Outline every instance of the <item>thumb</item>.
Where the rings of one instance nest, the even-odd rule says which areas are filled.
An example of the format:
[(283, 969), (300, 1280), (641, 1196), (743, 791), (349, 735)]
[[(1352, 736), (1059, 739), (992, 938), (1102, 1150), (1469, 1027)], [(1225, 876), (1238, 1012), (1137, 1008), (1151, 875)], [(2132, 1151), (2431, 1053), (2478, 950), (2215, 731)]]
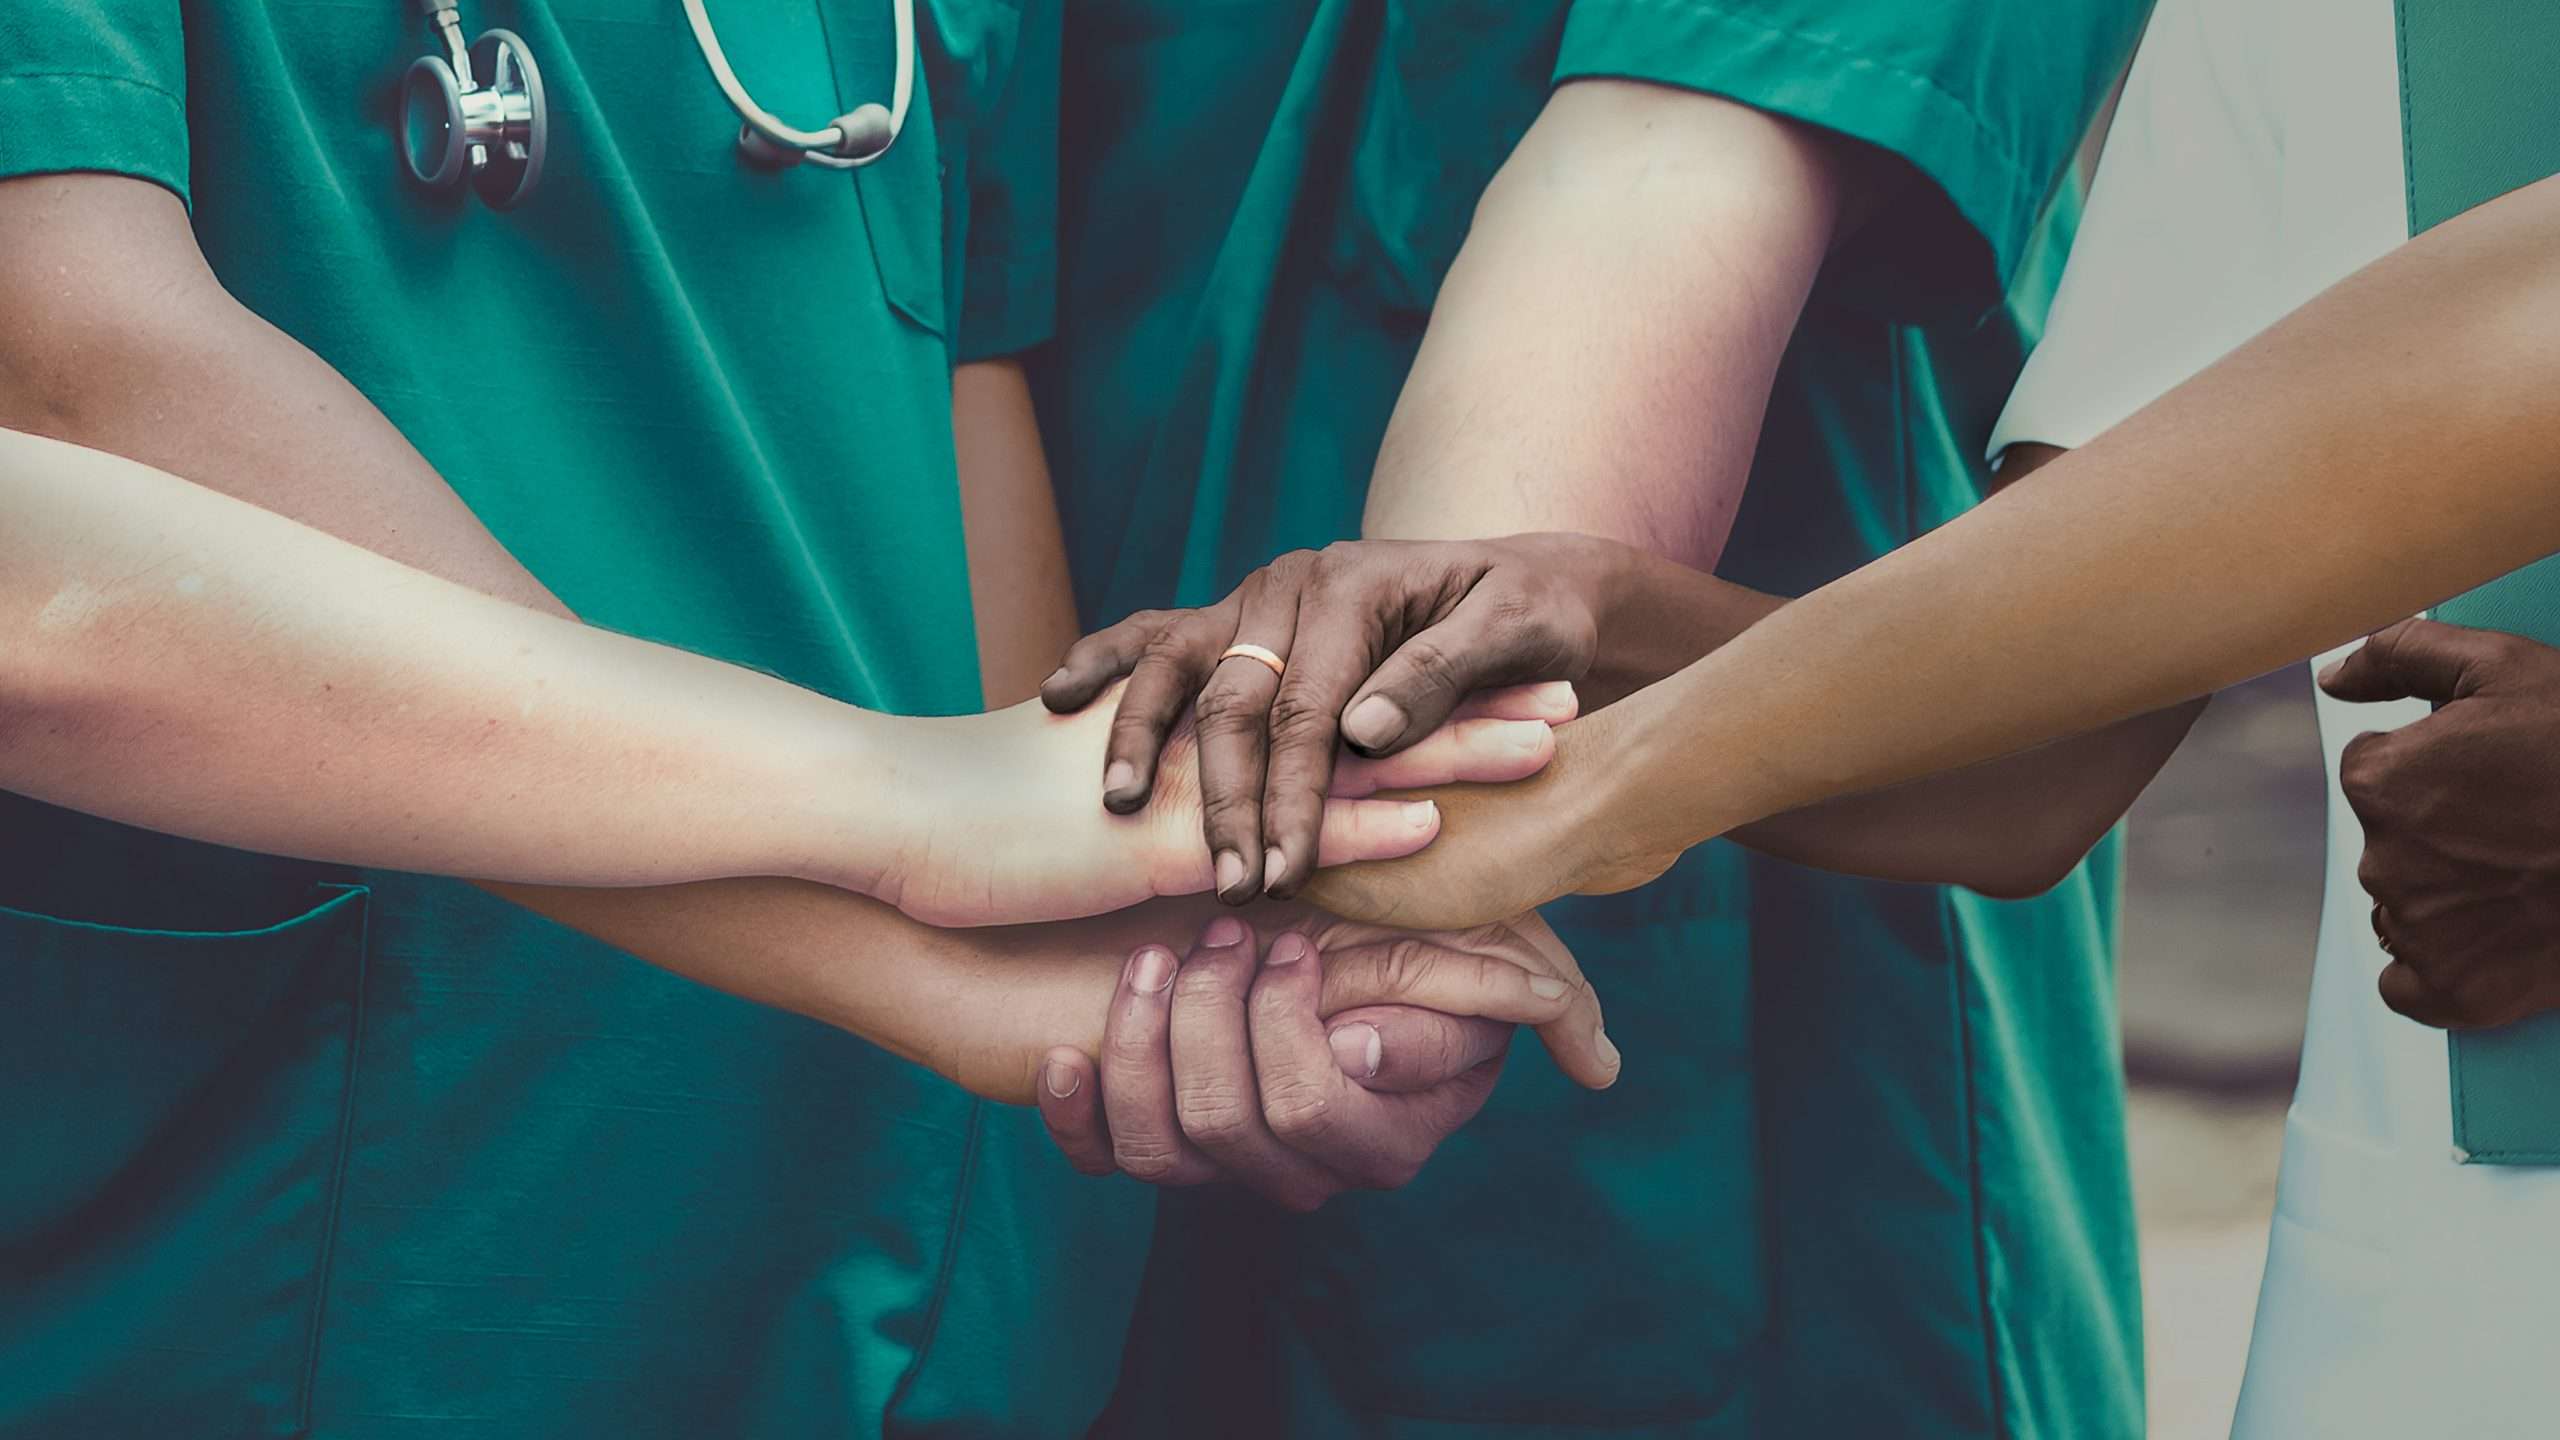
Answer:
[(1343, 1073), (1372, 1092), (1413, 1092), (1433, 1089), (1506, 1054), (1513, 1030), (1511, 1024), (1406, 1006), (1373, 1006), (1333, 1014), (1325, 1020), (1330, 1046)]
[(2411, 618), (2374, 633), (2361, 648), (2324, 669), (2318, 677), (2318, 685), (2333, 698), (2352, 703), (2371, 703), (2411, 698), (2447, 702), (2477, 686), (2477, 678), (2503, 640), (2496, 633)]

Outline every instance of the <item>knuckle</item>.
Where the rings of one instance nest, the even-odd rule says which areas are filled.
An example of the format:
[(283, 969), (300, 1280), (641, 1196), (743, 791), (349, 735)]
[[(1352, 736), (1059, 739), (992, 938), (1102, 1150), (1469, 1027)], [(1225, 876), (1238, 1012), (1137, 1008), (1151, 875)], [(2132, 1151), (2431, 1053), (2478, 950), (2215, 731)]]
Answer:
[(1225, 957), (1213, 953), (1191, 960), (1177, 973), (1174, 990), (1177, 1003), (1192, 1006), (1211, 1006), (1231, 1003), (1244, 984), (1240, 965)]
[(2395, 769), (2388, 735), (2381, 732), (2368, 732), (2352, 738), (2342, 750), (2340, 764), (2340, 786), (2350, 800), (2369, 805), (2386, 800)]
[(2377, 900), (2387, 901), (2386, 891), (2392, 887), (2390, 864), (2380, 855), (2378, 848), (2368, 845), (2359, 858), (2356, 869), (2357, 879), (2362, 887)]
[(1195, 703), (1196, 727), (1204, 735), (1231, 735), (1245, 732), (1258, 726), (1267, 712), (1265, 705), (1244, 692), (1240, 686), (1214, 679), (1199, 695)]
[(1106, 1037), (1103, 1045), (1105, 1062), (1111, 1068), (1125, 1073), (1143, 1071), (1159, 1063), (1160, 1044), (1155, 1036), (1122, 1030)]
[(1431, 1026), (1420, 1040), (1418, 1061), (1424, 1074), (1444, 1078), (1453, 1077), (1467, 1066), (1467, 1048), (1456, 1027), (1444, 1024)]
[(1154, 1183), (1170, 1179), (1179, 1167), (1180, 1153), (1170, 1142), (1152, 1137), (1138, 1138), (1116, 1138), (1113, 1147), (1114, 1163), (1120, 1171), (1140, 1181)]
[(1410, 998), (1429, 982), (1439, 963), (1437, 952), (1415, 937), (1401, 937), (1391, 942), (1385, 949), (1379, 961), (1379, 980), (1381, 992), (1391, 997)]
[(1243, 1140), (1252, 1129), (1246, 1096), (1234, 1085), (1215, 1083), (1186, 1087), (1177, 1097), (1177, 1117), (1185, 1135), (1207, 1148), (1225, 1148)]
[(1441, 642), (1427, 633), (1407, 642), (1400, 652), (1418, 683), (1442, 694), (1454, 694), (1464, 684), (1459, 663)]
[(1329, 748), (1333, 740), (1334, 718), (1328, 709), (1315, 703), (1300, 686), (1285, 687), (1274, 699), (1268, 709), (1268, 728), (1279, 745)]
[(1296, 1146), (1323, 1139), (1331, 1133), (1337, 1121), (1337, 1112), (1331, 1094), (1319, 1085), (1306, 1081), (1291, 1081), (1267, 1089), (1263, 1097), (1264, 1119), (1276, 1135)]

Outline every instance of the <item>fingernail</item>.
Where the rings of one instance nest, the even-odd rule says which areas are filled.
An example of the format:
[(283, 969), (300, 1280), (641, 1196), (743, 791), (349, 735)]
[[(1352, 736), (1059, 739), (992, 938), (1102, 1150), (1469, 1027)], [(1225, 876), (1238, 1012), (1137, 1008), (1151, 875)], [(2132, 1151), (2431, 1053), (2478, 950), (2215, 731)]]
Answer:
[(1043, 1083), (1049, 1094), (1060, 1099), (1071, 1098), (1081, 1087), (1081, 1074), (1077, 1070), (1061, 1062), (1051, 1061), (1044, 1065)]
[(1594, 1035), (1595, 1045), (1599, 1055), (1605, 1066), (1613, 1073), (1621, 1067), (1621, 1053), (1608, 1036), (1604, 1028), (1596, 1028)]
[(1529, 987), (1534, 995), (1541, 999), (1552, 1000), (1563, 997), (1569, 988), (1565, 982), (1550, 976), (1535, 976), (1529, 980)]
[(1382, 1040), (1379, 1032), (1374, 1026), (1364, 1023), (1354, 1023), (1332, 1030), (1328, 1036), (1329, 1046), (1339, 1066), (1346, 1074), (1358, 1079), (1373, 1078), (1377, 1073), (1382, 1059)]
[(1041, 688), (1045, 690), (1058, 684), (1066, 679), (1068, 674), (1066, 667), (1061, 666), (1050, 674), (1042, 683)]
[(1291, 932), (1282, 936), (1273, 943), (1265, 963), (1269, 966), (1279, 966), (1293, 964), (1305, 958), (1310, 952), (1310, 944), (1302, 934)]
[(1577, 708), (1578, 700), (1573, 685), (1568, 681), (1543, 682), (1534, 688), (1540, 707), (1562, 714), (1571, 713)]
[(1436, 803), (1429, 801), (1417, 801), (1403, 804), (1403, 818), (1408, 827), (1414, 829), (1426, 829), (1435, 823), (1437, 814)]
[(1408, 716), (1396, 702), (1384, 695), (1373, 694), (1355, 704), (1345, 716), (1343, 727), (1346, 736), (1354, 745), (1365, 749), (1376, 750), (1392, 744), (1401, 737), (1410, 722)]
[(1104, 787), (1107, 794), (1117, 794), (1131, 787), (1135, 781), (1134, 765), (1124, 760), (1115, 760), (1107, 766), (1104, 778)]
[(1146, 947), (1133, 956), (1130, 975), (1133, 988), (1144, 993), (1159, 993), (1170, 983), (1175, 965), (1174, 957), (1168, 951), (1155, 947)]
[(1266, 892), (1271, 891), (1279, 885), (1287, 870), (1287, 855), (1277, 846), (1268, 848), (1266, 852), (1263, 885)]
[(1246, 874), (1245, 862), (1242, 856), (1234, 850), (1220, 850), (1215, 859), (1216, 889), (1221, 896), (1229, 895), (1242, 885)]
[(1532, 721), (1504, 722), (1502, 741), (1505, 748), (1513, 754), (1525, 756), (1537, 754), (1545, 746), (1552, 729), (1545, 721)]
[(1230, 916), (1220, 916), (1209, 923), (1202, 932), (1201, 941), (1204, 946), (1211, 948), (1231, 948), (1244, 939), (1244, 927), (1240, 921)]
[(2324, 688), (2328, 686), (2342, 670), (2344, 663), (2344, 658), (2329, 662), (2319, 670), (2316, 676), (2317, 683)]

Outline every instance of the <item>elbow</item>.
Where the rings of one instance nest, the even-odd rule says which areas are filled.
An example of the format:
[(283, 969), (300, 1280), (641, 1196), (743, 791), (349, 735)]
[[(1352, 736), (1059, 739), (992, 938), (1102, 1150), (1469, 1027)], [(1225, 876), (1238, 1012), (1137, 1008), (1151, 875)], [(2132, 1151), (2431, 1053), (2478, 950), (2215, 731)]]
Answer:
[(2082, 827), (2056, 828), (2054, 833), (2028, 836), (1978, 857), (1954, 883), (1993, 900), (2026, 900), (2048, 893), (2069, 878), (2103, 837), (2108, 826), (2091, 832)]

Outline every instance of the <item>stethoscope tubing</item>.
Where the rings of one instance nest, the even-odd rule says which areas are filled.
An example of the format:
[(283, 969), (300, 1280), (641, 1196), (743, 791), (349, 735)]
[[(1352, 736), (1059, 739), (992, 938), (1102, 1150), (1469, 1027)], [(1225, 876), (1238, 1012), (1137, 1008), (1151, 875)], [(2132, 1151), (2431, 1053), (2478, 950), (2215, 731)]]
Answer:
[(680, 0), (700, 53), (725, 98), (747, 126), (774, 144), (801, 152), (808, 161), (834, 168), (854, 168), (868, 164), (884, 155), (903, 130), (912, 99), (915, 42), (913, 0), (892, 0), (894, 73), (887, 140), (876, 150), (858, 157), (840, 153), (848, 137), (841, 126), (832, 124), (814, 132), (790, 126), (760, 106), (735, 74), (708, 16), (703, 0)]

